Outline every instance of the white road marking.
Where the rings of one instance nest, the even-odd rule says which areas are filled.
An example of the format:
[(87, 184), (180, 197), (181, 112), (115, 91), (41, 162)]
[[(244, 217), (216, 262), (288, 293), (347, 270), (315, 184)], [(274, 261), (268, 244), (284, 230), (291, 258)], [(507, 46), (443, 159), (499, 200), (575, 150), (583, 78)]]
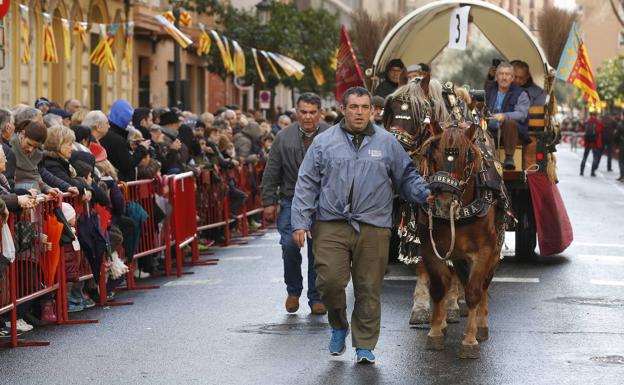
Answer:
[(609, 247), (620, 248), (624, 248), (624, 244), (606, 243), (602, 243), (582, 242), (573, 242), (571, 246), (580, 246), (601, 247)]
[(415, 281), (417, 277), (413, 276), (387, 276), (383, 278), (385, 279), (383, 280), (390, 281)]
[(597, 255), (581, 254), (577, 256), (580, 258), (592, 259), (594, 263), (595, 262), (607, 263), (620, 264), (624, 264), (624, 256), (602, 255)]
[(608, 280), (602, 280), (592, 279), (591, 278), (590, 283), (595, 285), (610, 286), (624, 286), (624, 281)]
[(237, 261), (258, 260), (264, 258), (261, 256), (237, 256), (233, 257), (223, 257), (219, 259), (219, 262), (236, 261)]
[(494, 277), (492, 281), (494, 282), (509, 283), (538, 283), (540, 282), (539, 278), (514, 277)]
[(216, 284), (222, 282), (222, 280), (218, 279), (209, 279), (205, 280), (179, 280), (167, 282), (164, 286), (194, 286), (209, 285)]
[(273, 248), (281, 248), (281, 245), (279, 243), (275, 243), (271, 242), (272, 243), (255, 243), (252, 245), (248, 244), (240, 245), (230, 245), (220, 248), (220, 250), (225, 250), (246, 249), (252, 249)]
[[(539, 278), (512, 277), (494, 277), (492, 282), (516, 283), (538, 283), (540, 282)], [(417, 277), (413, 276), (388, 276), (383, 279), (389, 281), (415, 281)]]

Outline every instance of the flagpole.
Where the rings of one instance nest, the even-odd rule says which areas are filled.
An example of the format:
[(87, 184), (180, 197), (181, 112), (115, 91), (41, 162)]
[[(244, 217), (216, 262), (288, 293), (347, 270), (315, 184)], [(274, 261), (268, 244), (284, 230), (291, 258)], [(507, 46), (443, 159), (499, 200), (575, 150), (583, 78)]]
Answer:
[[(180, 60), (180, 46), (174, 40), (174, 106), (180, 108), (182, 107), (181, 98), (181, 77), (180, 70), (181, 65)], [(172, 12), (174, 16), (175, 20), (174, 24), (176, 28), (180, 29), (180, 9), (182, 1), (178, 0), (174, 0), (174, 6)]]

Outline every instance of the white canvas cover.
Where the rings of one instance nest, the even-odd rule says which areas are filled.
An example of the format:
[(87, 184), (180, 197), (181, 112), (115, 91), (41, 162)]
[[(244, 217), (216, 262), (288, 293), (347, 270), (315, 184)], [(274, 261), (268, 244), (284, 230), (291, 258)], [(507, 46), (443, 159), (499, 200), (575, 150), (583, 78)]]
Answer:
[[(454, 8), (465, 5), (471, 6), (470, 15), (472, 22), (470, 28), (477, 27), (498, 51), (508, 60), (520, 59), (528, 63), (535, 83), (543, 87), (549, 68), (546, 58), (536, 39), (526, 26), (514, 16), (503, 9), (483, 1), (475, 0), (445, 0), (434, 2), (413, 11), (398, 22), (385, 38), (377, 52), (373, 64), (373, 75), (383, 79), (385, 68), (388, 62), (395, 58), (401, 58), (406, 65), (422, 62), (429, 63), (448, 45), (450, 14)], [(467, 49), (471, 49), (469, 40)]]

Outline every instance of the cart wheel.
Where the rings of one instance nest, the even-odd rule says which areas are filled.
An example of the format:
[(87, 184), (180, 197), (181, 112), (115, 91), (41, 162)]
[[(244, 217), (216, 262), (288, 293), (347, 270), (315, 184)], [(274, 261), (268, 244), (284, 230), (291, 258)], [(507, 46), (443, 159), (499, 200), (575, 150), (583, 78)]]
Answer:
[(518, 221), (515, 232), (515, 256), (517, 261), (526, 262), (534, 261), (537, 257), (535, 250), (537, 244), (536, 239), (536, 228), (532, 205), (529, 193), (524, 194), (519, 194), (518, 196), (519, 200), (517, 205), (516, 214)]

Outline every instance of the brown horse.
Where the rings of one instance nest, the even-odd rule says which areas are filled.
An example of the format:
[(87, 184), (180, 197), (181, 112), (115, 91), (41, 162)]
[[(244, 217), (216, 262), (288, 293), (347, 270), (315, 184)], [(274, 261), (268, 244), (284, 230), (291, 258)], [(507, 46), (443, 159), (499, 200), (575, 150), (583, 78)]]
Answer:
[(455, 126), (437, 132), (422, 147), (423, 163), (421, 170), (428, 170), (433, 198), (419, 216), (419, 235), (421, 242), (421, 255), (430, 278), (430, 294), (432, 302), (431, 326), (427, 339), (427, 350), (443, 350), (447, 324), (444, 301), (451, 286), (453, 274), (449, 264), (451, 260), (463, 283), (468, 310), (468, 318), (460, 351), (460, 358), (480, 358), (478, 340), (482, 341), (488, 339), (488, 288), (499, 260), (504, 237), (505, 209), (497, 203), (497, 196), (488, 188), (489, 178), (486, 171), (494, 169), (485, 163), (483, 150), (473, 139), (478, 126), (472, 125), (468, 128)]

